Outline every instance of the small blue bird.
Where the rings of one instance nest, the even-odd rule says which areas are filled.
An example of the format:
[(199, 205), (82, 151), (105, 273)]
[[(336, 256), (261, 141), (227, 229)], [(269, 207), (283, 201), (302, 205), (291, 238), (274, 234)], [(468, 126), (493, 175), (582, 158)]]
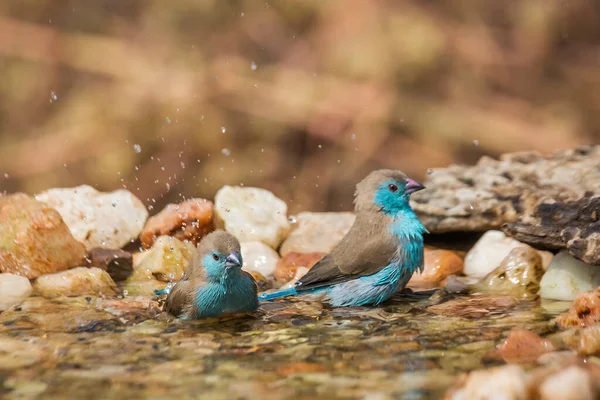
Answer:
[(335, 307), (348, 306), (379, 305), (405, 286), (415, 271), (423, 269), (424, 253), (423, 235), (427, 231), (409, 205), (410, 194), (423, 189), (423, 185), (407, 177), (402, 172), (393, 170), (379, 170), (371, 173), (357, 185), (355, 196), (355, 205), (356, 219), (350, 230), (334, 248), (291, 288), (269, 293), (261, 293), (259, 300), (270, 300), (291, 295), (304, 294), (318, 296)]
[[(216, 317), (229, 314), (254, 312), (258, 309), (257, 286), (255, 280), (250, 274), (242, 270), (242, 260), (239, 241), (233, 236), (223, 231), (215, 231), (205, 237), (198, 246), (194, 257), (180, 281), (170, 291), (165, 303), (165, 310), (173, 315), (185, 319), (196, 319), (208, 317)], [(157, 291), (157, 295), (165, 291)]]

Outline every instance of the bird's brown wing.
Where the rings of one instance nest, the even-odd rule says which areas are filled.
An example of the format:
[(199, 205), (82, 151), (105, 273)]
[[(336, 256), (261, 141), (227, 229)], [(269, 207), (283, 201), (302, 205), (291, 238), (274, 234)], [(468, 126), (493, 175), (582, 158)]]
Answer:
[(192, 300), (193, 291), (194, 287), (193, 283), (184, 276), (173, 288), (169, 294), (166, 300), (165, 305), (165, 311), (166, 311), (175, 316), (179, 316), (183, 314), (187, 306), (188, 307)]
[(343, 282), (362, 276), (372, 275), (387, 266), (396, 255), (398, 248), (398, 243), (388, 232), (386, 228), (387, 224), (378, 219), (368, 220), (357, 218), (356, 222), (346, 236), (335, 246), (333, 250), (314, 266), (297, 284), (297, 289), (310, 289)]

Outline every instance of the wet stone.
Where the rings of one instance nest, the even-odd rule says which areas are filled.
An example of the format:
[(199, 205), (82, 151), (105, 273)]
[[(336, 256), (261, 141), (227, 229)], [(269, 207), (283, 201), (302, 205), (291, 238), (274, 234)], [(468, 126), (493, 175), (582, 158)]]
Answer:
[(549, 299), (569, 301), (575, 299), (579, 293), (590, 291), (600, 286), (600, 267), (587, 264), (576, 259), (566, 252), (562, 252), (555, 256), (550, 266), (542, 278), (540, 295), (544, 298)]
[(243, 261), (243, 269), (248, 272), (254, 271), (259, 273), (265, 277), (272, 277), (275, 271), (278, 262), (280, 258), (276, 251), (262, 242), (241, 242), (241, 250)]
[(560, 327), (564, 328), (575, 327), (584, 327), (593, 325), (600, 322), (600, 287), (595, 290), (578, 295), (568, 312), (559, 316), (556, 320)]
[(72, 188), (60, 188), (48, 190), (37, 195), (36, 199), (56, 209), (60, 214), (75, 238), (84, 243), (88, 250), (99, 247), (106, 248), (121, 248), (138, 237), (148, 216), (148, 212), (142, 202), (130, 192), (122, 189), (112, 192), (102, 193), (87, 184)]
[(302, 212), (292, 219), (296, 221), (292, 225), (292, 232), (282, 245), (280, 252), (283, 257), (291, 253), (329, 253), (338, 242), (343, 238), (353, 225), (355, 220), (355, 214), (346, 212), (340, 213), (326, 212), (322, 213)]
[[(167, 236), (161, 236), (155, 242), (152, 248), (134, 258), (134, 272), (125, 282), (124, 287), (128, 294), (137, 295), (152, 295), (155, 290), (164, 288), (170, 282), (176, 282), (180, 280), (193, 256), (196, 247), (190, 243), (183, 242), (173, 237)], [(136, 260), (140, 264), (135, 264)]]
[(274, 274), (275, 279), (284, 282), (288, 282), (294, 279), (299, 279), (315, 265), (319, 261), (325, 256), (325, 253), (289, 253), (278, 261)]
[(500, 295), (510, 295), (519, 298), (532, 298), (537, 296), (544, 271), (542, 264), (542, 259), (538, 252), (528, 246), (514, 248), (499, 266), (474, 286), (475, 289), (481, 292)]
[(63, 271), (69, 268), (85, 264), (85, 249), (82, 243), (75, 240), (58, 212), (26, 195), (18, 193), (13, 195), (0, 196), (0, 272), (16, 274), (31, 279), (36, 278), (40, 275)]
[(108, 272), (108, 273), (114, 281), (122, 281), (127, 279), (133, 272), (133, 259), (131, 253), (122, 250), (114, 249), (95, 248), (88, 252), (89, 267), (96, 267)]
[(237, 237), (240, 242), (261, 241), (275, 250), (288, 235), (290, 230), (290, 226), (287, 216), (287, 205), (272, 193), (261, 188), (224, 186), (217, 193), (215, 197), (215, 219), (217, 227), (223, 229)]
[(214, 230), (213, 215), (213, 203), (204, 199), (194, 198), (178, 204), (169, 204), (155, 216), (149, 218), (140, 236), (140, 240), (146, 248), (150, 248), (159, 236), (172, 236), (182, 241), (189, 241), (196, 245), (200, 242), (203, 237)]
[(459, 316), (465, 318), (480, 318), (488, 315), (502, 313), (518, 304), (517, 300), (510, 296), (493, 296), (483, 295), (481, 296), (474, 296), (466, 298), (460, 298), (452, 300), (436, 305), (430, 306), (427, 310), (435, 314), (449, 316)]
[(107, 272), (97, 268), (78, 267), (73, 269), (53, 274), (45, 275), (36, 280), (34, 286), (35, 293), (48, 298), (53, 298), (63, 296), (79, 296), (86, 295), (111, 297), (117, 295), (117, 288), (114, 282)]
[(425, 249), (424, 260), (424, 269), (422, 273), (416, 272), (409, 282), (408, 286), (423, 287), (433, 287), (437, 286), (443, 282), (451, 275), (460, 274), (463, 269), (463, 260), (455, 253), (449, 250), (431, 249)]
[(0, 312), (20, 303), (31, 295), (32, 291), (32, 287), (29, 280), (27, 278), (12, 274), (6, 273), (2, 273), (0, 276)]
[(511, 330), (507, 338), (498, 350), (498, 355), (508, 363), (534, 363), (541, 355), (555, 350), (554, 346), (549, 340), (541, 338), (540, 336), (528, 330), (519, 328), (516, 328)]

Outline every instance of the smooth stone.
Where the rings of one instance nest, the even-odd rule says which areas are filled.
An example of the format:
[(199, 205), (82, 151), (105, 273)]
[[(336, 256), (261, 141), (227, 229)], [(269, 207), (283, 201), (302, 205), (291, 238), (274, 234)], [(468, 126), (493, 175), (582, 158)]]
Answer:
[(514, 248), (498, 267), (488, 274), (488, 275), (475, 285), (475, 289), (482, 292), (495, 294), (510, 295), (520, 298), (526, 298), (536, 296), (540, 288), (540, 282), (544, 273), (541, 255), (530, 246)]
[(433, 249), (426, 248), (424, 254), (424, 269), (422, 273), (416, 272), (408, 283), (408, 286), (419, 287), (429, 287), (436, 286), (452, 275), (460, 274), (463, 269), (463, 260), (455, 253), (449, 250)]
[(593, 382), (589, 372), (580, 367), (575, 366), (571, 366), (547, 377), (539, 386), (539, 400), (594, 400), (596, 397), (592, 386)]
[(67, 271), (42, 276), (35, 281), (34, 288), (36, 293), (47, 298), (54, 298), (64, 296), (80, 296), (84, 295), (105, 296), (109, 297), (117, 295), (117, 288), (114, 282), (107, 272), (99, 268), (76, 267)]
[(483, 296), (460, 297), (443, 303), (431, 306), (427, 308), (428, 311), (438, 315), (453, 317), (455, 316), (472, 319), (476, 319), (487, 316), (491, 314), (499, 314), (517, 305), (518, 301), (511, 296), (492, 296), (487, 295)]
[(287, 282), (295, 279), (299, 279), (298, 274), (299, 269), (302, 268), (306, 270), (307, 273), (316, 263), (322, 259), (325, 253), (289, 253), (280, 259), (277, 264), (274, 274), (275, 279), (279, 281)]
[(473, 276), (483, 278), (499, 266), (502, 262), (514, 248), (527, 245), (508, 237), (502, 231), (488, 231), (481, 237), (470, 251), (466, 254), (464, 265), (464, 273), (469, 276)]
[(549, 340), (541, 338), (540, 336), (526, 329), (518, 328), (513, 328), (504, 342), (498, 349), (498, 353), (501, 358), (508, 363), (533, 363), (543, 354), (555, 351), (553, 344)]
[(338, 242), (343, 238), (353, 225), (355, 220), (355, 214), (347, 212), (325, 212), (319, 213), (307, 212), (303, 212), (292, 218), (296, 220), (292, 225), (292, 231), (281, 247), (280, 253), (283, 257), (292, 252), (299, 253), (329, 253)]
[[(152, 248), (138, 255), (134, 255), (134, 270), (133, 274), (126, 280), (125, 289), (129, 294), (142, 295), (152, 295), (154, 290), (164, 288), (168, 282), (175, 282), (180, 280), (193, 257), (196, 247), (192, 244), (188, 242), (183, 242), (173, 237), (167, 236), (161, 236), (155, 242)], [(135, 261), (140, 261), (137, 265)]]
[(163, 235), (172, 236), (183, 241), (187, 240), (197, 245), (203, 237), (214, 230), (213, 217), (213, 203), (207, 200), (198, 198), (194, 198), (178, 204), (169, 204), (155, 216), (149, 218), (140, 237), (141, 242), (146, 248), (150, 248), (158, 237)]
[(600, 322), (600, 287), (592, 291), (579, 294), (567, 312), (559, 316), (556, 321), (561, 328), (580, 327), (584, 327), (591, 326)]
[(131, 253), (118, 249), (109, 249), (97, 248), (92, 250), (88, 253), (89, 265), (91, 267), (96, 267), (108, 272), (108, 273), (114, 281), (122, 281), (127, 279), (133, 272), (133, 259)]
[(123, 189), (105, 193), (100, 192), (87, 184), (72, 188), (58, 188), (48, 190), (37, 195), (36, 199), (45, 203), (54, 208), (59, 212), (75, 238), (85, 244), (87, 251), (98, 247), (107, 248), (121, 248), (138, 237), (143, 228), (149, 213), (142, 202), (130, 192)]
[(243, 261), (243, 270), (248, 271), (246, 272), (254, 271), (258, 272), (265, 277), (269, 277), (273, 275), (277, 264), (280, 258), (278, 254), (270, 247), (262, 242), (255, 241), (253, 242), (241, 242), (241, 250)]
[(28, 278), (8, 273), (2, 273), (0, 276), (0, 311), (3, 311), (11, 307), (20, 303), (32, 294), (32, 286)]
[(289, 234), (290, 226), (287, 216), (287, 204), (269, 191), (260, 188), (224, 186), (217, 193), (215, 197), (215, 219), (217, 227), (223, 229), (237, 237), (240, 242), (261, 241), (276, 250), (280, 244)]
[(84, 245), (75, 239), (58, 212), (52, 208), (22, 193), (0, 197), (0, 272), (16, 274), (31, 279), (47, 274), (63, 271), (69, 268), (85, 264), (85, 258), (86, 254)]
[(525, 400), (528, 398), (527, 393), (527, 376), (525, 372), (521, 367), (514, 365), (505, 366), (470, 372), (462, 387), (453, 391), (446, 398), (453, 400), (475, 400), (479, 399), (518, 400)]
[(600, 285), (600, 267), (587, 264), (574, 258), (566, 252), (562, 252), (555, 256), (551, 264), (541, 280), (541, 288), (540, 293), (541, 297), (548, 299), (561, 300), (574, 300), (580, 293), (593, 290)]

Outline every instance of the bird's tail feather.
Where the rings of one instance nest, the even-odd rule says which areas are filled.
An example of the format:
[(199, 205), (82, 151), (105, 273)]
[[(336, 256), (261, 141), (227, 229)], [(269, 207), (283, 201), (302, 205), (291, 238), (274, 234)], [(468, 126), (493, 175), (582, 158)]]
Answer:
[(259, 300), (263, 300), (267, 301), (289, 296), (296, 295), (297, 293), (296, 289), (293, 287), (290, 288), (281, 290), (269, 293), (262, 293), (258, 296)]
[(170, 286), (165, 288), (160, 290), (154, 290), (154, 294), (155, 296), (159, 296), (165, 294), (169, 294), (171, 290)]

